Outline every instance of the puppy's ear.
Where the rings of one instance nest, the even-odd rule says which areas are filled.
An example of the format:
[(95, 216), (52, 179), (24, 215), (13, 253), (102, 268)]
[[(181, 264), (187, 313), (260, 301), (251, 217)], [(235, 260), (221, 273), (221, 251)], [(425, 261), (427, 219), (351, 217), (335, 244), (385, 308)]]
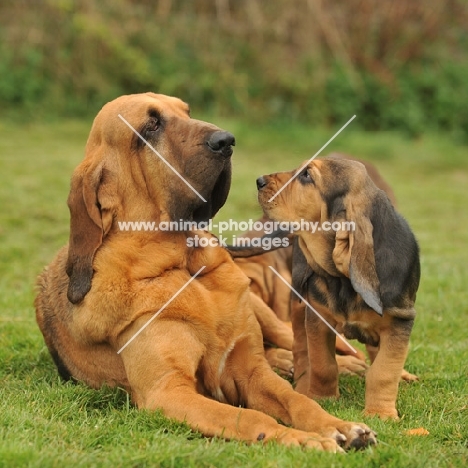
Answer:
[(195, 222), (206, 222), (214, 217), (221, 207), (225, 204), (231, 185), (231, 174), (232, 172), (231, 165), (230, 165), (222, 171), (215, 184), (210, 199), (208, 199), (206, 203), (203, 203), (201, 207), (195, 211), (193, 217)]
[(74, 304), (81, 302), (90, 289), (93, 272), (92, 264), (95, 252), (102, 243), (103, 235), (103, 225), (98, 197), (98, 190), (102, 176), (102, 166), (91, 168), (87, 167), (82, 164), (75, 171), (72, 177), (68, 203), (71, 218), (70, 225), (70, 235), (68, 256), (66, 270), (69, 280), (67, 295), (69, 301)]
[(333, 260), (338, 270), (349, 278), (355, 291), (359, 293), (365, 302), (380, 315), (384, 312), (380, 295), (380, 285), (376, 268), (373, 235), (373, 227), (370, 217), (369, 202), (363, 197), (353, 197), (348, 194), (334, 200), (329, 209), (330, 221), (341, 223), (341, 228), (336, 231), (335, 244), (332, 255)]

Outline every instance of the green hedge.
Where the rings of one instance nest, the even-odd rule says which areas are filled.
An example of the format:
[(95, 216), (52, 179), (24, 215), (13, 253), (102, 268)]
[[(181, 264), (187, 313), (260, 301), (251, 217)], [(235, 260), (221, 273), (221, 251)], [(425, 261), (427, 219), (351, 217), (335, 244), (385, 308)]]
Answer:
[[(266, 3), (250, 0), (223, 1), (229, 8), (229, 17), (218, 8), (221, 3), (201, 0), (191, 2), (171, 1), (89, 0), (82, 2), (67, 0), (11, 1), (0, 5), (0, 107), (7, 113), (30, 117), (92, 115), (106, 102), (121, 94), (150, 90), (182, 97), (195, 108), (215, 113), (235, 115), (254, 120), (301, 121), (313, 124), (342, 124), (354, 114), (359, 115), (355, 124), (369, 130), (398, 129), (415, 136), (425, 131), (440, 130), (452, 132), (459, 138), (468, 140), (468, 93), (466, 83), (468, 72), (467, 40), (463, 34), (468, 11), (464, 1), (440, 1), (444, 8), (437, 16), (428, 16), (423, 1), (415, 0), (397, 17), (384, 10), (368, 10), (366, 18), (350, 16), (353, 5), (371, 4), (373, 0), (350, 0), (345, 8), (337, 0), (329, 2), (328, 10), (321, 13), (334, 20), (326, 31), (307, 7), (315, 2), (298, 1), (293, 10), (279, 0)], [(386, 12), (388, 18), (376, 29), (369, 26), (368, 36), (359, 35), (354, 20), (371, 25)], [(331, 31), (341, 35), (341, 48), (326, 40)], [(405, 0), (393, 0), (394, 4), (406, 5)], [(291, 25), (281, 15), (291, 15)]]

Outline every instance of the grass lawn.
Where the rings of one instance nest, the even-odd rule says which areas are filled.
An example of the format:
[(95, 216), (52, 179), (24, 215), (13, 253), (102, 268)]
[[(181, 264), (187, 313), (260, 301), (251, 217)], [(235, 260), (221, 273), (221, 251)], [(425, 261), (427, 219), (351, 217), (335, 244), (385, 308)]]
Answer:
[[(139, 411), (132, 407), (125, 393), (117, 389), (91, 390), (82, 385), (63, 384), (60, 380), (35, 322), (33, 305), (35, 277), (67, 240), (69, 219), (66, 204), (71, 173), (82, 157), (90, 122), (61, 122), (54, 124), (14, 125), (3, 121), (0, 129), (0, 467), (31, 466), (116, 467), (175, 466), (234, 467), (238, 466), (269, 467), (331, 466), (336, 467), (468, 467), (468, 248), (468, 148), (456, 145), (445, 135), (428, 135), (414, 142), (396, 134), (354, 132), (351, 125), (324, 152), (342, 151), (374, 162), (395, 190), (401, 211), (413, 227), (421, 246), (422, 280), (417, 302), (418, 313), (406, 368), (421, 377), (418, 383), (400, 385), (398, 405), (402, 419), (398, 422), (383, 422), (377, 419), (363, 418), (364, 381), (356, 377), (341, 378), (340, 382), (341, 400), (323, 402), (326, 409), (342, 418), (365, 421), (379, 433), (380, 445), (362, 452), (334, 455), (268, 445), (255, 445), (206, 439), (188, 429), (186, 425), (168, 421), (159, 414)], [(321, 147), (335, 131), (296, 126), (259, 128), (236, 121), (216, 121), (235, 134), (237, 141), (234, 158), (234, 179), (230, 196), (218, 219), (243, 220), (261, 215), (256, 200), (255, 180), (258, 175), (296, 167)], [(408, 436), (405, 431), (422, 427), (428, 430), (428, 436)]]

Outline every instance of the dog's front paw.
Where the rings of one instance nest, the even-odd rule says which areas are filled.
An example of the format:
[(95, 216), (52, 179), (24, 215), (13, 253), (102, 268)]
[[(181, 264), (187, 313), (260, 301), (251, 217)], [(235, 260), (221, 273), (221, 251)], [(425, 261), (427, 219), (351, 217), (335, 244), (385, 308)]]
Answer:
[(372, 417), (373, 416), (377, 416), (384, 420), (388, 419), (399, 420), (399, 417), (398, 412), (395, 407), (394, 407), (388, 406), (390, 407), (377, 407), (379, 408), (366, 407), (364, 411), (364, 415)]
[(340, 374), (354, 375), (363, 376), (368, 368), (369, 367), (365, 361), (350, 355), (343, 356), (339, 355), (336, 355), (336, 360), (338, 365), (338, 369)]
[(270, 433), (261, 433), (257, 439), (259, 441), (269, 442), (272, 441), (287, 446), (296, 446), (300, 447), (332, 452), (335, 453), (341, 453), (343, 450), (340, 443), (334, 438), (325, 437), (313, 432), (307, 432), (290, 428), (285, 428), (278, 431), (274, 431)]
[(377, 444), (377, 434), (364, 423), (358, 423), (342, 421), (335, 426), (333, 437), (345, 450), (349, 450), (353, 449), (357, 450), (365, 448), (369, 446)]

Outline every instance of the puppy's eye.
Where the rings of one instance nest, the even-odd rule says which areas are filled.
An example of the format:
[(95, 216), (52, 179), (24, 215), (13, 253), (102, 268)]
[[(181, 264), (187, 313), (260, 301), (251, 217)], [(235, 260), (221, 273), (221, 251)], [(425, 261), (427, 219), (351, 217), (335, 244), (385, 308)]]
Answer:
[(306, 168), (299, 174), (299, 178), (301, 182), (306, 183), (314, 183), (314, 181), (308, 170), (308, 168)]

